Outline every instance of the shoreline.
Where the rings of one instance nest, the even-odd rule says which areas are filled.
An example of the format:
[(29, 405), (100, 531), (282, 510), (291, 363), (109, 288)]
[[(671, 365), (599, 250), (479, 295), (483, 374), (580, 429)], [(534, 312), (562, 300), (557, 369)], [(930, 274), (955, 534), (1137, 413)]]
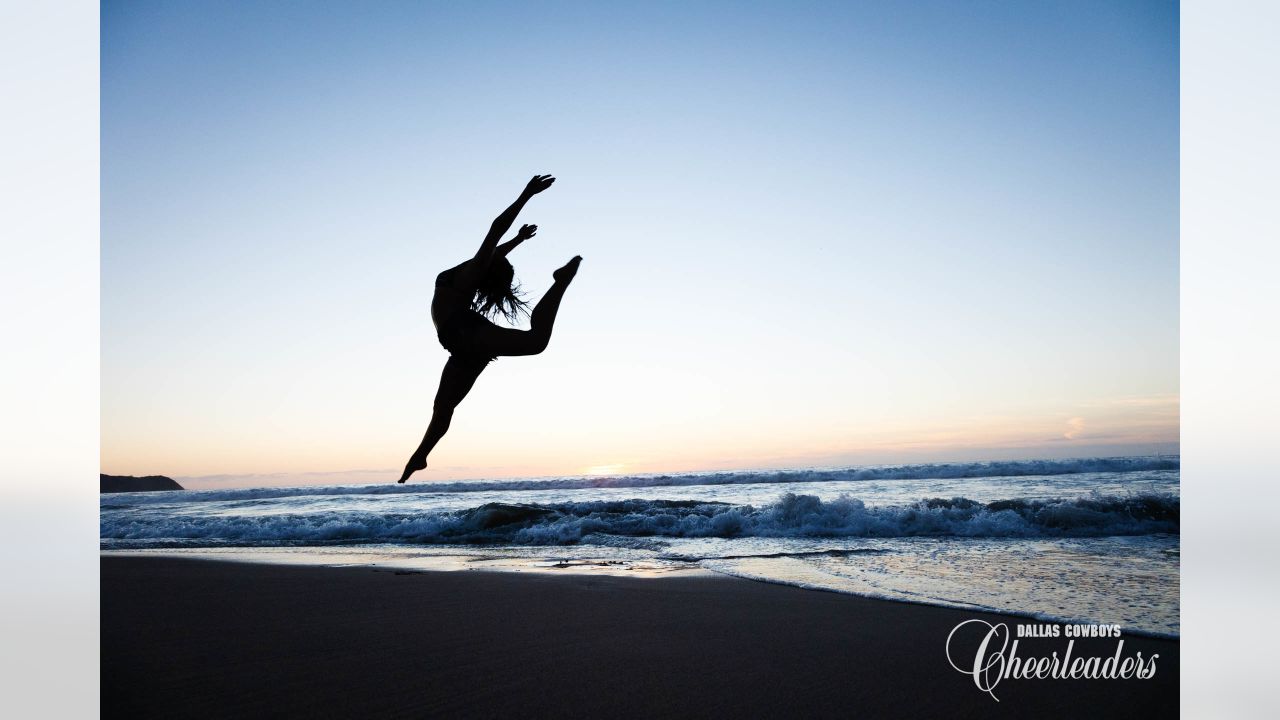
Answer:
[[(458, 715), (772, 716), (866, 712), (883, 717), (1022, 715), (1053, 717), (1177, 714), (1180, 641), (1124, 633), (1125, 650), (1160, 655), (1159, 671), (1149, 680), (1002, 680), (997, 689), (998, 703), (947, 663), (947, 633), (964, 620), (1017, 624), (1014, 616), (804, 589), (710, 573), (636, 578), (612, 574), (409, 569), (272, 564), (202, 558), (116, 556), (101, 555), (102, 697), (103, 716), (184, 717), (272, 714), (338, 716), (372, 712), (393, 716)], [(1075, 655), (1110, 655), (1116, 640), (1076, 639)], [(1045, 656), (1064, 647), (1063, 639), (1022, 639), (1022, 652)]]
[[(577, 575), (590, 576), (606, 575), (644, 579), (667, 577), (718, 577), (785, 586), (808, 591), (831, 593), (865, 599), (1003, 616), (1010, 622), (1026, 621), (1062, 625), (1099, 623), (1093, 620), (1012, 609), (970, 605), (939, 599), (921, 600), (873, 594), (801, 582), (747, 574), (738, 574), (703, 567), (695, 563), (656, 564), (637, 561), (602, 558), (554, 562), (549, 560), (531, 563), (522, 558), (485, 558), (465, 554), (420, 556), (400, 560), (389, 554), (382, 562), (370, 562), (349, 550), (338, 554), (351, 562), (335, 562), (319, 554), (295, 555), (296, 548), (193, 548), (186, 549), (100, 550), (100, 557), (150, 557), (302, 567), (361, 568), (381, 571), (434, 572), (453, 572), (468, 571), (545, 574), (549, 576)], [(1181, 633), (1169, 633), (1125, 626), (1123, 631), (1126, 636), (1178, 641)]]

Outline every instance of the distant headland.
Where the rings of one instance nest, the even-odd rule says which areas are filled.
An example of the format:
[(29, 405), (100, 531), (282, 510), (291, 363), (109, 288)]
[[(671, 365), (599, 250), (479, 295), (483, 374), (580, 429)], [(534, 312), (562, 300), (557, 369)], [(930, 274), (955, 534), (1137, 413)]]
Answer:
[(147, 476), (143, 477), (127, 476), (116, 476), (100, 474), (100, 493), (137, 492), (150, 491), (183, 490), (182, 486), (171, 478), (163, 476)]

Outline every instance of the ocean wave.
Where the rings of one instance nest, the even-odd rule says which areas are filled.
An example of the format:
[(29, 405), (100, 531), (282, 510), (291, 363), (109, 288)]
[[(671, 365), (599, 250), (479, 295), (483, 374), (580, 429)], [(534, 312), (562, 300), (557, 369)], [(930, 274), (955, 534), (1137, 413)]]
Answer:
[(526, 491), (779, 483), (803, 483), (927, 479), (947, 479), (1050, 476), (1092, 473), (1122, 473), (1148, 471), (1178, 471), (1181, 459), (1175, 455), (1154, 457), (1127, 457), (870, 466), (841, 469), (635, 475), (443, 482), (430, 482), (413, 485), (382, 484), (203, 490), (117, 494), (110, 495), (113, 503), (127, 502), (134, 505), (227, 501), (246, 501), (276, 498), (363, 495), (423, 495), (480, 492)]
[(787, 493), (776, 502), (759, 507), (712, 502), (639, 499), (538, 504), (491, 503), (458, 512), (386, 513), (347, 511), (330, 514), (225, 515), (112, 512), (100, 516), (100, 536), (104, 547), (331, 545), (360, 543), (554, 545), (593, 544), (599, 538), (884, 537), (1085, 537), (1179, 533), (1179, 497), (1171, 494), (1092, 495), (1078, 498), (1045, 500), (1013, 499), (982, 503), (964, 498), (930, 499), (899, 506), (869, 506), (847, 495), (825, 501), (816, 496)]

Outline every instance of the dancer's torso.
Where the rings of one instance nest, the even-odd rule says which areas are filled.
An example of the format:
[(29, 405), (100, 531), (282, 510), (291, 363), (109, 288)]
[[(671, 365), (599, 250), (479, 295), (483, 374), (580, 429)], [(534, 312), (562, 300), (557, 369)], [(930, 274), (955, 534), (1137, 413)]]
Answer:
[(446, 323), (458, 312), (470, 310), (475, 293), (475, 289), (470, 287), (463, 287), (458, 284), (459, 276), (462, 269), (470, 260), (442, 272), (436, 277), (435, 288), (431, 308), (432, 320), (438, 331), (442, 325)]

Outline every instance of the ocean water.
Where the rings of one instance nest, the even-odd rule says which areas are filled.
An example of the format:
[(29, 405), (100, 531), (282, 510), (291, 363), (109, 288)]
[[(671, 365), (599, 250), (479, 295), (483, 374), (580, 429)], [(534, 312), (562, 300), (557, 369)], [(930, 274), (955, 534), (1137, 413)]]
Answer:
[(100, 496), (100, 541), (103, 552), (209, 554), (271, 561), (416, 567), (654, 574), (699, 571), (894, 600), (1013, 613), (1037, 618), (1121, 624), (1129, 632), (1176, 637), (1179, 631), (1179, 458), (1167, 456), (858, 467), (838, 469), (445, 482), (113, 494)]

